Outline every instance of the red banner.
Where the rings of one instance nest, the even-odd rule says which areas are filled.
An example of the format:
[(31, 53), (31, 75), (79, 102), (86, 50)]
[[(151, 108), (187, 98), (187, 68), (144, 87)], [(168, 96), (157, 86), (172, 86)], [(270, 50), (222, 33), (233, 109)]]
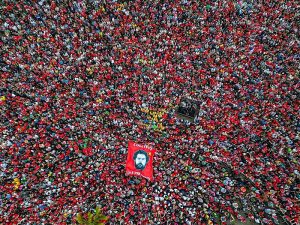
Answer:
[(128, 153), (126, 167), (126, 174), (129, 175), (137, 176), (141, 176), (152, 181), (153, 179), (153, 159), (155, 151), (151, 146), (149, 146), (141, 144), (134, 143), (133, 141), (129, 141), (128, 144)]

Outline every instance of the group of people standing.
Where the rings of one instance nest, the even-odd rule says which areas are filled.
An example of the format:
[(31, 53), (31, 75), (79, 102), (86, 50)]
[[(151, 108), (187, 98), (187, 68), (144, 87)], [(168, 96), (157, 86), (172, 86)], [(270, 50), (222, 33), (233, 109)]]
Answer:
[[(72, 224), (77, 213), (90, 211), (99, 205), (110, 218), (109, 224), (225, 224), (232, 220), (243, 221), (247, 218), (259, 224), (299, 223), (299, 129), (299, 47), (297, 18), (299, 17), (297, 1), (254, 1), (250, 0), (230, 1), (155, 0), (151, 1), (83, 0), (27, 0), (21, 1), (3, 0), (1, 4), (0, 29), (0, 70), (0, 224)], [(154, 157), (154, 181), (124, 175), (128, 140), (153, 145), (157, 151)], [(192, 121), (176, 116), (176, 108), (184, 97), (194, 99), (200, 102), (196, 118)], [(144, 109), (166, 112), (159, 119), (164, 132), (158, 132), (151, 126), (144, 126), (148, 116)]]

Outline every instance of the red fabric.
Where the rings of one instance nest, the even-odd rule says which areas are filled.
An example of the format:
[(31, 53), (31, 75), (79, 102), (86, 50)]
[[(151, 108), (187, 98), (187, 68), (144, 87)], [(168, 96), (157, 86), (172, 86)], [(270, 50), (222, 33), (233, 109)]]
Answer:
[[(129, 141), (128, 144), (128, 153), (126, 167), (126, 174), (128, 175), (132, 175), (141, 176), (152, 181), (153, 179), (153, 161), (154, 153), (157, 151), (148, 146), (141, 144), (141, 145), (136, 143), (132, 141)], [(134, 154), (139, 150), (141, 150), (147, 153), (149, 160), (146, 164), (145, 168), (141, 170), (136, 168), (134, 158)]]

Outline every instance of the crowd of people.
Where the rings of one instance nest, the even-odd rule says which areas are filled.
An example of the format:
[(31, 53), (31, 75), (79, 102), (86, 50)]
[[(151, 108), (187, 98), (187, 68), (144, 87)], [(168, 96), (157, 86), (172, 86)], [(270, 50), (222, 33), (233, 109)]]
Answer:
[[(108, 224), (225, 224), (233, 220), (244, 221), (248, 219), (259, 224), (299, 223), (299, 170), (299, 111), (299, 6), (296, 1), (255, 1), (251, 0), (229, 1), (155, 0), (151, 1), (83, 0), (25, 0), (21, 1), (3, 0), (1, 4), (0, 28), (1, 64), (0, 95), (0, 224), (72, 224), (77, 213), (90, 211), (98, 205), (102, 207), (104, 214), (110, 217)], [(154, 181), (124, 175), (128, 140), (153, 145), (157, 151), (154, 160)], [(175, 116), (176, 109), (182, 98), (193, 98), (201, 103), (197, 117), (193, 121)], [(145, 126), (149, 121), (147, 111), (166, 112), (158, 118), (164, 129), (159, 132), (153, 128), (158, 121), (152, 121), (153, 126)]]

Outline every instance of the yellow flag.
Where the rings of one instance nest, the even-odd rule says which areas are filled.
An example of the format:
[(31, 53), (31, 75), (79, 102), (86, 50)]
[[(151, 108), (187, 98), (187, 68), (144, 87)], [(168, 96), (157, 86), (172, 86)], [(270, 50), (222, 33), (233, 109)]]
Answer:
[(0, 101), (5, 101), (6, 100), (6, 96), (1, 96), (0, 99)]
[(20, 179), (18, 178), (14, 178), (13, 185), (14, 183), (14, 188), (16, 191), (19, 187), (20, 185)]
[(17, 183), (21, 182), (20, 181), (19, 178), (14, 178), (14, 182)]

